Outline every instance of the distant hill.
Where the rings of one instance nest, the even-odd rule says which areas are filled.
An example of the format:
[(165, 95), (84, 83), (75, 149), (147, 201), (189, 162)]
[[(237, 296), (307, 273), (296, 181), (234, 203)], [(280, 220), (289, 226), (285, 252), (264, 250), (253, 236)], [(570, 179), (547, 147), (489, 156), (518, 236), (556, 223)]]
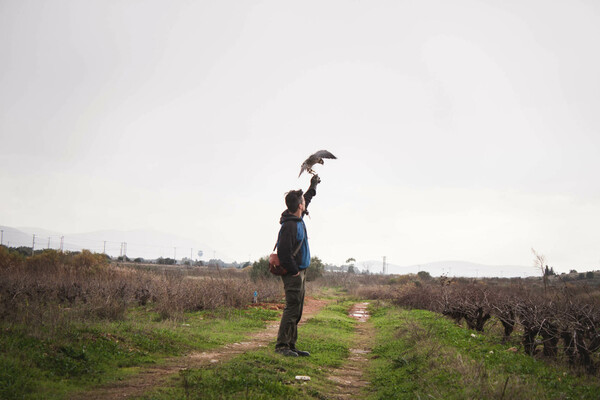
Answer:
[(199, 259), (198, 254), (199, 249), (203, 252), (203, 261), (215, 258), (228, 262), (233, 261), (229, 256), (215, 249), (211, 246), (196, 240), (175, 235), (151, 230), (135, 230), (127, 231), (109, 230), (72, 234), (65, 234), (41, 228), (29, 227), (22, 227), (16, 228), (4, 226), (0, 226), (3, 231), (3, 244), (13, 247), (25, 246), (32, 247), (33, 237), (35, 233), (35, 249), (51, 248), (56, 249), (60, 248), (62, 240), (64, 250), (77, 251), (84, 249), (100, 253), (104, 251), (111, 256), (120, 256), (125, 249), (129, 258), (141, 257), (147, 259), (154, 259), (160, 257), (180, 259), (184, 257), (188, 258)]
[[(195, 259), (200, 259), (197, 254), (199, 250), (203, 251), (202, 261), (217, 258), (229, 263), (235, 260), (209, 245), (195, 240), (152, 230), (136, 230), (126, 231), (110, 230), (73, 234), (63, 234), (45, 229), (32, 227), (15, 228), (4, 226), (0, 226), (3, 231), (3, 244), (13, 247), (25, 246), (31, 247), (35, 233), (35, 249), (58, 248), (63, 240), (63, 250), (78, 251), (85, 249), (100, 253), (104, 251), (110, 255), (116, 257), (122, 254), (123, 247), (122, 243), (126, 243), (126, 253), (129, 258), (141, 257), (147, 259), (155, 259), (159, 257), (180, 259), (184, 257)], [(429, 272), (432, 276), (493, 277), (523, 277), (537, 275), (532, 266), (509, 266), (485, 265), (462, 261), (440, 261), (406, 266), (388, 264), (387, 270), (388, 274), (407, 274), (422, 271)], [(357, 261), (356, 266), (362, 271), (368, 270), (372, 273), (382, 273), (382, 260)]]
[[(497, 265), (486, 265), (463, 261), (440, 261), (406, 266), (401, 266), (393, 264), (387, 264), (387, 274), (415, 274), (420, 271), (427, 271), (431, 276), (468, 277), (524, 277), (537, 275), (535, 269), (531, 266)], [(368, 270), (372, 273), (382, 273), (382, 260), (359, 261), (356, 265), (362, 271)]]
[(22, 231), (15, 228), (4, 226), (0, 226), (0, 230), (2, 230), (2, 244), (6, 246), (12, 247), (16, 247), (23, 246), (31, 247), (33, 240), (32, 235)]

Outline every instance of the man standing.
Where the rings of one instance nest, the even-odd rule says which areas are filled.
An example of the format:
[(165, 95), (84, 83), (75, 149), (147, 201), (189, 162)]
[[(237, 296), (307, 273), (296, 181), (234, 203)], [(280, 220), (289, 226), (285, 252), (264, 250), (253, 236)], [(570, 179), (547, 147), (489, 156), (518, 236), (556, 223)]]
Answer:
[(286, 303), (279, 328), (275, 352), (288, 356), (309, 356), (309, 352), (298, 350), (295, 346), (297, 339), (297, 327), (302, 315), (305, 290), (305, 274), (311, 260), (306, 227), (303, 220), (303, 216), (309, 213), (306, 210), (311, 200), (316, 194), (316, 186), (321, 182), (317, 174), (311, 180), (311, 184), (307, 192), (303, 194), (302, 190), (291, 191), (286, 194), (285, 201), (287, 208), (282, 214), (280, 219), (281, 227), (278, 240), (277, 253), (282, 267), (287, 270), (287, 274), (282, 276), (284, 286)]

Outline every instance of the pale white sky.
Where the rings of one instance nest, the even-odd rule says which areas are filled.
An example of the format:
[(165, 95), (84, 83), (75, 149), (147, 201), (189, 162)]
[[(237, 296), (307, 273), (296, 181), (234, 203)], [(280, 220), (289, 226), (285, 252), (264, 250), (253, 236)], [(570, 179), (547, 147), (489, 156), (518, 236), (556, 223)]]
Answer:
[(113, 229), (155, 229), (204, 242), (239, 261), (268, 254), (275, 240), (285, 191), (309, 186), (309, 176), (297, 177), (301, 162), (314, 151), (326, 148), (340, 158), (315, 167), (323, 179), (307, 220), (312, 254), (338, 265), (350, 257), (362, 260), (386, 257), (391, 264), (406, 265), (445, 260), (460, 260), (493, 265), (532, 265), (532, 246), (559, 271), (600, 267), (600, 158), (600, 3), (593, 1), (220, 1), (0, 0), (0, 225), (38, 227), (66, 233)]

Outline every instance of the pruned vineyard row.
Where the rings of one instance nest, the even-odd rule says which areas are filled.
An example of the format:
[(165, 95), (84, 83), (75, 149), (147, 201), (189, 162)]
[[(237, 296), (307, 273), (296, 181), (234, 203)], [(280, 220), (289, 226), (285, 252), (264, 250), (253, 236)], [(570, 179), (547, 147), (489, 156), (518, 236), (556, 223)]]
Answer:
[(503, 329), (503, 340), (508, 342), (517, 335), (521, 350), (532, 356), (543, 356), (550, 359), (564, 360), (574, 366), (583, 367), (588, 373), (596, 374), (600, 365), (598, 355), (600, 348), (600, 303), (598, 295), (589, 285), (570, 285), (557, 281), (555, 285), (547, 289), (525, 280), (511, 283), (492, 281), (457, 281), (444, 278), (440, 280), (401, 286), (397, 289), (388, 293), (395, 304), (406, 307), (425, 309), (441, 313), (453, 319), (458, 323), (465, 322), (467, 327), (483, 333), (491, 323), (500, 323)]

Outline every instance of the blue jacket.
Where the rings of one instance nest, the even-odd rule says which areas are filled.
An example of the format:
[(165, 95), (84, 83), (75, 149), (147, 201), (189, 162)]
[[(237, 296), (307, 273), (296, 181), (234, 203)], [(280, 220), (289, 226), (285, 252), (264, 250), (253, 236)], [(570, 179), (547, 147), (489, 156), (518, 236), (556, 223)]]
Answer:
[[(281, 214), (280, 221), (281, 226), (278, 239), (277, 252), (282, 267), (288, 271), (288, 274), (295, 275), (301, 270), (308, 268), (311, 258), (306, 227), (302, 218), (296, 216), (286, 210)], [(311, 199), (316, 195), (316, 190), (312, 187), (304, 195), (306, 207), (310, 203)], [(293, 253), (301, 242), (299, 251), (293, 257)]]

